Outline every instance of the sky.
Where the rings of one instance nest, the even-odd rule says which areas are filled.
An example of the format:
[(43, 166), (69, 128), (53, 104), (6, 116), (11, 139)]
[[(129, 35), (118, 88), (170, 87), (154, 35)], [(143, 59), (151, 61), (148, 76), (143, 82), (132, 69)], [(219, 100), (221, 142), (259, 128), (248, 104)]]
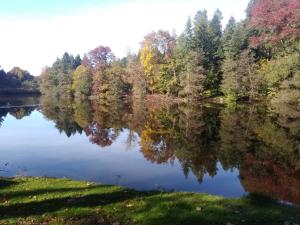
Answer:
[(137, 52), (139, 44), (147, 33), (161, 29), (175, 31), (177, 35), (181, 33), (189, 16), (193, 17), (198, 10), (207, 9), (210, 18), (217, 8), (223, 12), (223, 26), (225, 26), (230, 16), (234, 16), (238, 21), (244, 18), (248, 0), (108, 0), (0, 0), (0, 64), (3, 69), (8, 71), (15, 66), (19, 66), (34, 75), (39, 75), (45, 66), (51, 66), (57, 57), (61, 57), (66, 51), (74, 55), (83, 54), (100, 45), (109, 46), (117, 57), (123, 57), (129, 52)]

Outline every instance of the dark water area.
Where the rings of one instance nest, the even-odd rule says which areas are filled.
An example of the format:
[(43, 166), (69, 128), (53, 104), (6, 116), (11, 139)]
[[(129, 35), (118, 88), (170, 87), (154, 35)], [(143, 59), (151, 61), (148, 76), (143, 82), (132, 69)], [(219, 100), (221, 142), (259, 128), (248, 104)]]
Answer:
[(181, 191), (202, 192), (230, 197), (238, 197), (251, 193), (260, 193), (282, 201), (300, 205), (300, 113), (289, 113), (287, 109), (283, 110), (259, 105), (242, 105), (232, 108), (209, 104), (177, 104), (163, 105), (140, 102), (125, 103), (124, 101), (107, 102), (85, 101), (44, 97), (10, 98), (0, 98), (0, 176), (37, 176), (64, 177), (80, 180), (86, 180), (106, 184), (116, 184), (140, 190), (156, 189), (170, 191)]

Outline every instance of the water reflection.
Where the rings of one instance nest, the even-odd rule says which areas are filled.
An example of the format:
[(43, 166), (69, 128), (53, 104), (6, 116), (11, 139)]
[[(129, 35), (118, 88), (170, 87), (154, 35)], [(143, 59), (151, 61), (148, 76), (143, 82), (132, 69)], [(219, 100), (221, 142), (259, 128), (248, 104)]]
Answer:
[(27, 116), (28, 116), (38, 107), (39, 103), (39, 97), (29, 97), (25, 98), (17, 97), (0, 97), (0, 128), (4, 121), (5, 117), (9, 114), (16, 118), (17, 119), (21, 119)]
[[(182, 171), (186, 178), (190, 176), (195, 176), (200, 184), (209, 176), (211, 180), (224, 170), (228, 171), (239, 170), (239, 179), (246, 192), (256, 192), (263, 193), (282, 200), (300, 204), (300, 140), (299, 127), (300, 115), (288, 115), (272, 111), (268, 107), (259, 105), (242, 106), (232, 109), (209, 104), (189, 104), (157, 105), (152, 103), (123, 101), (105, 102), (72, 100), (68, 98), (58, 98), (43, 97), (38, 108), (48, 120), (54, 121), (57, 130), (69, 137), (79, 134), (85, 134), (93, 144), (99, 146), (99, 151), (105, 151), (122, 136), (126, 134), (126, 146), (121, 146), (125, 150), (130, 150), (137, 146), (145, 159), (154, 164), (161, 165), (179, 163)], [(2, 121), (8, 113), (19, 119), (29, 115), (34, 110), (33, 106), (14, 108), (0, 108), (0, 121)]]

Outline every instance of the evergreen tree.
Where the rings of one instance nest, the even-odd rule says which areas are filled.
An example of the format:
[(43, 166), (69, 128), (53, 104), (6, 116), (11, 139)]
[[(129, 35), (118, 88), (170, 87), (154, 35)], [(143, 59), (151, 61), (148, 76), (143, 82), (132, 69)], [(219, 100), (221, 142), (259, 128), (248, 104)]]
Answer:
[(206, 10), (202, 11), (197, 11), (194, 21), (194, 49), (201, 54), (203, 53), (203, 65), (206, 72), (206, 78), (204, 84), (205, 89), (213, 92), (217, 92), (221, 81), (221, 63), (223, 56), (223, 52), (221, 42), (222, 32), (222, 28), (221, 24), (222, 16), (221, 12), (218, 9), (215, 13), (211, 21), (209, 21), (207, 15), (207, 11)]
[(223, 93), (226, 95), (226, 99), (230, 101), (235, 101), (241, 99), (249, 99), (250, 101), (256, 99), (260, 92), (260, 89), (262, 85), (260, 78), (257, 73), (258, 68), (255, 63), (253, 55), (250, 50), (243, 50), (235, 59), (231, 57), (227, 57), (223, 64), (224, 77), (221, 88)]
[(205, 79), (205, 71), (202, 64), (203, 60), (203, 54), (200, 53), (195, 51), (190, 51), (185, 59), (186, 59), (185, 67), (182, 71), (180, 75), (180, 83), (182, 87), (182, 90), (180, 91), (180, 95), (190, 100), (196, 100), (200, 98), (203, 94), (204, 88), (203, 84)]
[(224, 52), (224, 54), (228, 53), (230, 50), (231, 45), (231, 41), (232, 39), (237, 26), (237, 25), (236, 21), (234, 17), (231, 17), (229, 20), (227, 25), (226, 25), (222, 39), (223, 48)]
[(46, 68), (43, 72), (40, 80), (42, 93), (46, 95), (50, 95), (58, 97), (65, 97), (70, 98), (71, 96), (72, 86), (71, 88), (72, 82), (72, 74), (75, 68), (74, 67), (74, 57), (66, 52), (63, 56), (62, 58), (57, 58), (57, 59), (50, 68)]
[(220, 83), (222, 78), (221, 69), (221, 64), (223, 57), (223, 51), (221, 39), (222, 37), (222, 27), (221, 22), (223, 18), (220, 10), (216, 10), (211, 21), (209, 23), (209, 30), (210, 42), (210, 46), (209, 57), (209, 61), (208, 76), (206, 80), (206, 87), (207, 89), (217, 93), (219, 88)]
[(193, 43), (194, 41), (194, 47), (195, 51), (199, 52), (204, 54), (204, 67), (207, 69), (209, 66), (209, 54), (211, 45), (210, 40), (209, 32), (208, 29), (209, 23), (206, 10), (202, 10), (204, 11), (198, 11), (195, 16), (194, 23), (194, 38)]
[(180, 39), (182, 43), (184, 50), (188, 51), (192, 49), (193, 45), (193, 29), (192, 24), (191, 17), (189, 17), (186, 23), (185, 28), (183, 34), (182, 34)]
[(228, 44), (227, 49), (227, 54), (228, 54), (234, 59), (239, 56), (242, 51), (248, 48), (248, 31), (246, 26), (247, 26), (245, 22), (241, 22), (237, 24), (234, 31), (232, 35), (232, 37)]
[(81, 55), (77, 55), (74, 60), (73, 63), (72, 67), (74, 68), (72, 69), (75, 69), (82, 64), (82, 60), (80, 56)]

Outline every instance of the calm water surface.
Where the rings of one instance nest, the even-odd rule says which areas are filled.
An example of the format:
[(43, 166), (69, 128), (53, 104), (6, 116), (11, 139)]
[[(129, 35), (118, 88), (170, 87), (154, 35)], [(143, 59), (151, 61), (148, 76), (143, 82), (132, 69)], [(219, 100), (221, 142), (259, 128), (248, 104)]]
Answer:
[(189, 106), (185, 105), (159, 106), (155, 104), (134, 103), (128, 104), (120, 102), (107, 103), (83, 101), (59, 100), (45, 97), (41, 99), (31, 97), (22, 99), (0, 98), (0, 176), (39, 176), (62, 177), (108, 184), (116, 184), (141, 190), (157, 189), (183, 191), (203, 192), (237, 198), (250, 192), (260, 192), (284, 201), (300, 204), (300, 156), (299, 137), (300, 119), (280, 114), (272, 113), (264, 106), (243, 106), (233, 109), (209, 105)]

